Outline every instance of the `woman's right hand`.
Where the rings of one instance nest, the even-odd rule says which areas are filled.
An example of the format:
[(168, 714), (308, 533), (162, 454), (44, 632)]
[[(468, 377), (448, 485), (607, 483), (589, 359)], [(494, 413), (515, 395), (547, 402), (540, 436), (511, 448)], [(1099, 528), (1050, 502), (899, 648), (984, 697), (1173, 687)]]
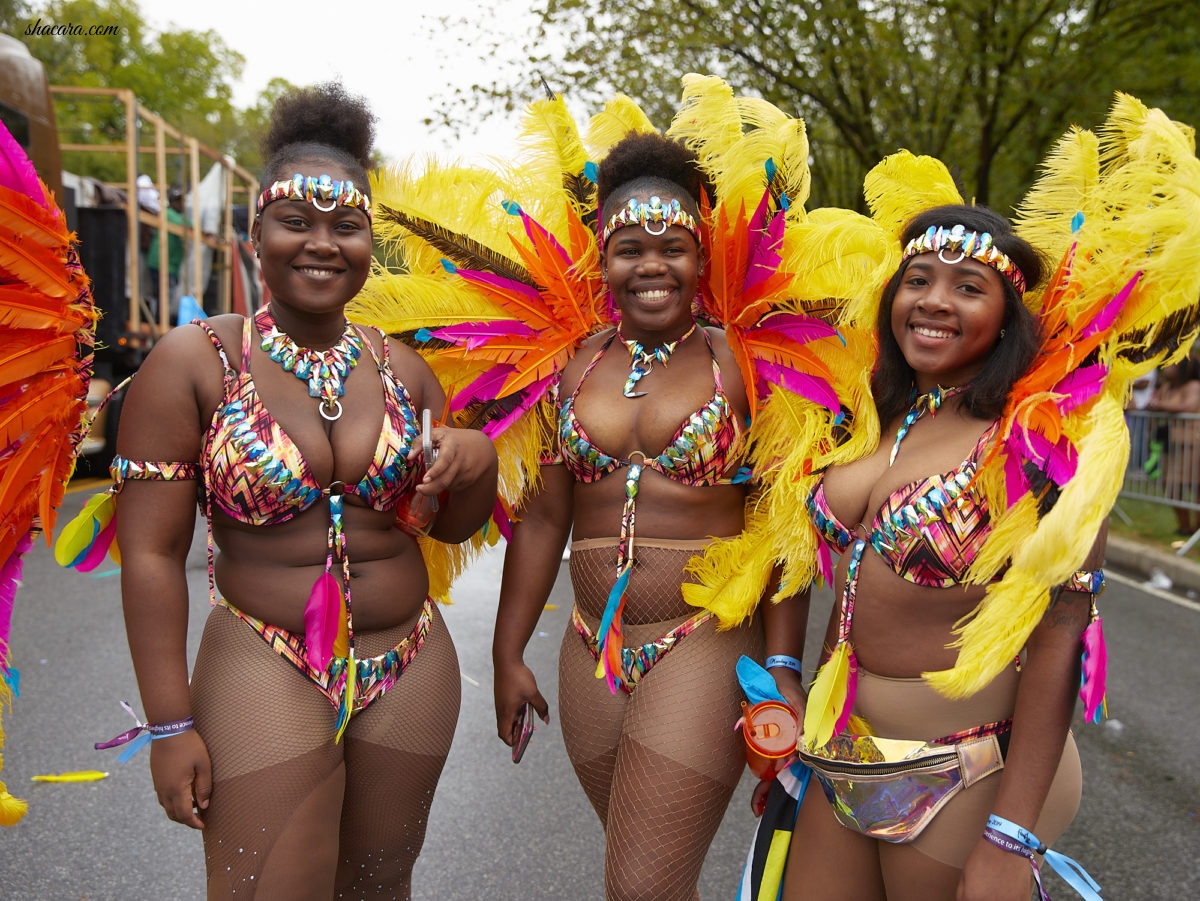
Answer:
[(544, 723), (549, 723), (548, 704), (538, 689), (534, 674), (522, 661), (503, 668), (497, 667), (494, 682), (494, 694), (498, 736), (505, 744), (512, 746), (515, 740), (518, 713), (526, 702), (530, 703)]
[(199, 813), (207, 809), (212, 791), (212, 779), (211, 764), (206, 745), (194, 729), (187, 732), (151, 742), (151, 773), (159, 802), (170, 819), (196, 829), (204, 829), (204, 823)]

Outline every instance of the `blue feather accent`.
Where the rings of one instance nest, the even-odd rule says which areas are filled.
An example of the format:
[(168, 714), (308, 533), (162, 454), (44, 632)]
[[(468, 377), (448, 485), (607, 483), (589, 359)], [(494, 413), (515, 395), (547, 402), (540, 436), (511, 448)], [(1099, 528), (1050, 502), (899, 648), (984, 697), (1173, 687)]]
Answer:
[(432, 332), (428, 329), (423, 327), (418, 329), (414, 336), (417, 341), (424, 343), (432, 339)]
[(1078, 231), (1081, 227), (1085, 218), (1083, 213), (1079, 210), (1073, 217), (1071, 221), (1071, 230), (1073, 233)]
[(621, 600), (627, 588), (630, 579), (631, 567), (627, 567), (618, 578), (610, 591), (600, 623), (597, 635), (600, 642), (604, 642), (609, 631)]
[(584, 177), (588, 179), (592, 184), (597, 184), (598, 180), (598, 168), (596, 163), (592, 161), (587, 161), (584, 166), (583, 173)]
[(508, 200), (502, 200), (501, 205), (505, 212), (513, 216), (519, 216), (523, 212), (521, 206), (514, 201)]
[(457, 267), (453, 262), (443, 257), (440, 262), (445, 271), (451, 274), (457, 273)]

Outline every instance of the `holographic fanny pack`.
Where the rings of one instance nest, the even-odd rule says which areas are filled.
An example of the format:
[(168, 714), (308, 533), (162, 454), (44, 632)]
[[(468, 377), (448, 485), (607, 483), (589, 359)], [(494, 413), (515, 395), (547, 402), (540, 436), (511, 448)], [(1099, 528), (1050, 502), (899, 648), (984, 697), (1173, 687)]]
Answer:
[(815, 751), (801, 745), (798, 756), (813, 769), (841, 825), (871, 838), (902, 844), (916, 838), (953, 796), (1003, 767), (1002, 747), (996, 735), (968, 739), (952, 745), (843, 733)]

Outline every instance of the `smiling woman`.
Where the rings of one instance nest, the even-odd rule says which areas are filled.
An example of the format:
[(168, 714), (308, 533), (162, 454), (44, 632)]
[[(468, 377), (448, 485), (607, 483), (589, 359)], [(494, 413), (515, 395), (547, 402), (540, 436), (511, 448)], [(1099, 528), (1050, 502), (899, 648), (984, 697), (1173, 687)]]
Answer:
[[(487, 520), (495, 496), (497, 460), (489, 439), (477, 432), (421, 425), (421, 410), (444, 410), (444, 390), (421, 358), (381, 332), (348, 323), (344, 308), (362, 289), (372, 261), (371, 202), (365, 191), (374, 119), (363, 101), (327, 84), (286, 95), (275, 105), (265, 149), (269, 161), (252, 236), (272, 300), (250, 317), (226, 315), (174, 329), (150, 353), (126, 400), (113, 470), (120, 507), (118, 538), (124, 551), (123, 596), (130, 647), (152, 738), (151, 767), (160, 802), (171, 819), (204, 831), (209, 896), (324, 898), (381, 890), (406, 899), (433, 795), (454, 731), (460, 697), (456, 653), (436, 606), (417, 535), (461, 543)], [(188, 607), (185, 569), (198, 500), (209, 526), (211, 611), (189, 684), (184, 643)]]
[(727, 727), (739, 717), (740, 692), (732, 673), (739, 656), (762, 657), (762, 622), (753, 612), (721, 629), (713, 612), (685, 601), (688, 562), (716, 540), (744, 530), (747, 487), (739, 471), (746, 457), (749, 404), (743, 379), (723, 330), (697, 322), (694, 308), (705, 263), (697, 200), (707, 187), (694, 152), (666, 136), (632, 133), (614, 145), (598, 167), (599, 264), (618, 323), (588, 339), (563, 370), (558, 389), (556, 446), (541, 468), (541, 487), (527, 498), (506, 556), (495, 640), (497, 722), (501, 737), (508, 741), (517, 708), (529, 700), (544, 717), (548, 708), (521, 656), (557, 571), (559, 551), (571, 535), (570, 569), (577, 604), (560, 653), (559, 700), (564, 741), (577, 775), (606, 832), (605, 897), (691, 899), (710, 843), (745, 766), (741, 736)]

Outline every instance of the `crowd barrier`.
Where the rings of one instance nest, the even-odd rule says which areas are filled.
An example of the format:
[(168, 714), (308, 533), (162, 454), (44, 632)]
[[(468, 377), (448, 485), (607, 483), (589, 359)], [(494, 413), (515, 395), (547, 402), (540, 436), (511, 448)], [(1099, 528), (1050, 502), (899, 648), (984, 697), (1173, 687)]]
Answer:
[[(1130, 437), (1130, 456), (1119, 497), (1146, 501), (1192, 510), (1200, 510), (1200, 415), (1128, 410), (1125, 415)], [(1189, 536), (1177, 553), (1182, 557), (1200, 538), (1200, 530)], [(1128, 522), (1128, 517), (1118, 505), (1114, 512)]]

